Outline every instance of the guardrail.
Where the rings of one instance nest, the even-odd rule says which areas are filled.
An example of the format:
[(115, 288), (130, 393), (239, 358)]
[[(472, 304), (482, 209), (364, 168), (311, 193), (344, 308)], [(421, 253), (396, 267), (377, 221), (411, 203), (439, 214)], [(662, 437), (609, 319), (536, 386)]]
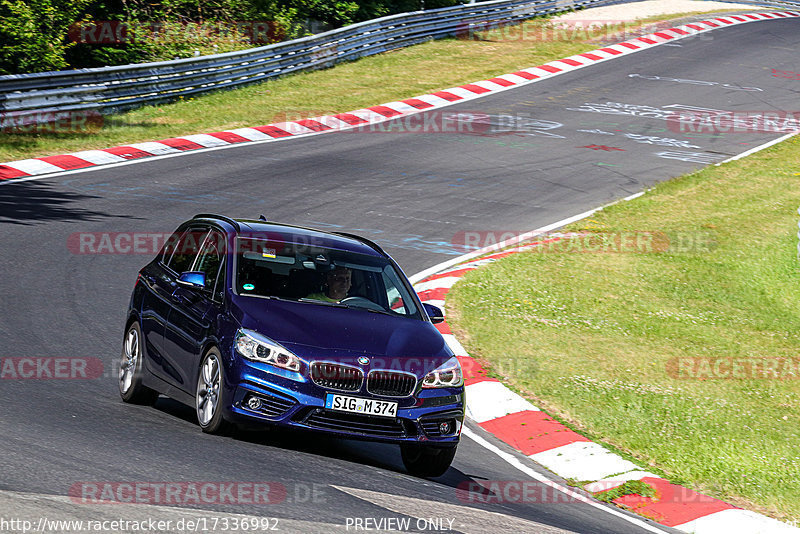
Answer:
[(82, 112), (114, 113), (148, 104), (155, 104), (202, 93), (254, 83), (299, 71), (329, 67), (339, 62), (351, 60), (469, 31), (471, 25), (484, 25), (488, 23), (516, 23), (535, 16), (546, 15), (575, 8), (622, 3), (626, 0), (497, 0), (467, 5), (387, 16), (308, 37), (246, 50), (170, 61), (76, 70), (0, 76), (0, 109), (5, 121), (36, 122), (50, 122), (54, 114)]
[[(329, 67), (337, 63), (404, 47), (435, 39), (469, 32), (471, 27), (495, 23), (514, 24), (535, 16), (547, 15), (571, 9), (626, 3), (638, 0), (495, 0), (454, 7), (400, 14), (367, 21), (317, 35), (247, 50), (169, 61), (89, 69), (0, 76), (0, 109), (4, 122), (32, 123), (53, 121), (56, 115), (79, 112), (114, 113), (148, 104), (156, 104), (198, 94), (255, 83), (299, 71)], [(770, 4), (781, 7), (800, 7), (800, 1), (761, 2), (738, 0), (756, 5)]]

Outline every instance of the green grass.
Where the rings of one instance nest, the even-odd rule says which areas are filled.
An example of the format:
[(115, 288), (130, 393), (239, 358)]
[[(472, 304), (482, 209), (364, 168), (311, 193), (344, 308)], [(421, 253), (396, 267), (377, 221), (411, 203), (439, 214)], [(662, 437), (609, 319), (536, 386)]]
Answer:
[[(536, 19), (525, 23), (524, 31), (489, 32), (485, 41), (451, 39), (435, 41), (338, 65), (331, 69), (302, 73), (235, 90), (219, 92), (170, 104), (144, 107), (127, 113), (106, 117), (102, 128), (86, 128), (77, 133), (16, 133), (0, 129), (0, 162), (91, 149), (99, 149), (127, 143), (156, 140), (183, 135), (262, 125), (274, 122), (348, 111), (414, 96), (531, 67), (596, 48), (588, 39), (580, 40), (580, 32), (543, 32), (547, 39), (537, 39), (546, 20)], [(641, 20), (642, 24), (664, 19), (655, 17)]]
[[(470, 273), (448, 295), (449, 322), (470, 353), (485, 361), (511, 384), (555, 416), (637, 458), (642, 465), (658, 468), (674, 481), (741, 506), (783, 519), (800, 520), (800, 370), (783, 369), (786, 358), (800, 364), (800, 261), (797, 255), (797, 211), (800, 201), (800, 136), (741, 161), (705, 170), (660, 184), (641, 198), (613, 206), (567, 229), (609, 232), (662, 232), (666, 235), (697, 235), (704, 243), (711, 237), (714, 245), (685, 252), (674, 248), (652, 253), (576, 253), (554, 246), (541, 253), (520, 253)], [(757, 371), (753, 378), (713, 378), (709, 373), (677, 376), (676, 358), (714, 358), (719, 357), (782, 361), (778, 371), (783, 381)]]
[(644, 482), (636, 480), (627, 481), (621, 485), (609, 490), (598, 492), (594, 494), (597, 499), (603, 502), (612, 502), (616, 499), (629, 495), (637, 495), (652, 499), (657, 497), (657, 493), (654, 487)]

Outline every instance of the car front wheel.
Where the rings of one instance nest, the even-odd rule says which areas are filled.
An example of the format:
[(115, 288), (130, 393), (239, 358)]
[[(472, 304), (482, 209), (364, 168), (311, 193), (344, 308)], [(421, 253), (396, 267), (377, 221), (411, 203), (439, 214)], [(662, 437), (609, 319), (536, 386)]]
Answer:
[(411, 475), (427, 478), (432, 478), (441, 476), (448, 470), (455, 456), (457, 448), (456, 446), (446, 448), (420, 445), (414, 444), (401, 444), (401, 457), (406, 468)]
[(221, 356), (217, 348), (212, 348), (205, 356), (201, 365), (198, 378), (196, 398), (196, 411), (199, 424), (203, 432), (214, 434), (222, 433), (226, 428), (226, 422), (222, 415), (223, 410), (221, 401), (224, 378)]

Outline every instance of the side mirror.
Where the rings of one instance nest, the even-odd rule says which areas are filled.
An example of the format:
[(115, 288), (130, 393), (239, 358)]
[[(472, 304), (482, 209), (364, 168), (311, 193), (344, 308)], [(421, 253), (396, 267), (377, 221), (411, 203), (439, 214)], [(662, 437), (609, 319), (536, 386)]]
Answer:
[(178, 284), (184, 287), (201, 289), (205, 288), (206, 278), (204, 272), (196, 271), (188, 271), (180, 274), (179, 278), (177, 280)]
[(427, 303), (422, 303), (423, 307), (429, 318), (430, 318), (431, 322), (435, 324), (439, 323), (444, 322), (445, 318), (444, 313), (441, 308)]

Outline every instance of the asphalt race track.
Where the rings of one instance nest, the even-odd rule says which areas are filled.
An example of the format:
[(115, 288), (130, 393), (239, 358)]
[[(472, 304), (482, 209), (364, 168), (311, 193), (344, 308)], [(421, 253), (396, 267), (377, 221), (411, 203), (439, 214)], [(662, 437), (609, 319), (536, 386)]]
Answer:
[[(455, 487), (470, 480), (528, 480), (527, 476), (471, 440), (464, 438), (451, 470), (438, 480), (419, 480), (406, 474), (395, 446), (331, 440), (316, 435), (244, 432), (230, 438), (201, 434), (192, 411), (162, 397), (154, 409), (127, 405), (119, 400), (115, 376), (127, 303), (138, 270), (153, 254), (78, 254), (75, 235), (88, 232), (168, 232), (195, 213), (212, 212), (247, 217), (265, 214), (270, 220), (359, 233), (382, 244), (409, 275), (465, 252), (453, 239), (462, 231), (527, 231), (646, 189), (655, 183), (724, 160), (784, 135), (780, 132), (682, 133), (664, 119), (677, 111), (696, 108), (762, 113), (794, 110), (798, 102), (800, 81), (775, 76), (775, 70), (799, 72), (800, 20), (774, 20), (718, 30), (431, 113), (426, 132), (408, 132), (398, 123), (388, 132), (345, 132), (185, 155), (0, 187), (0, 297), (4, 306), (0, 329), (0, 358), (82, 356), (101, 359), (105, 375), (95, 380), (0, 380), (0, 515), (94, 518), (121, 514), (125, 505), (76, 505), (63, 497), (82, 482), (268, 481), (283, 484), (288, 492), (283, 503), (266, 505), (226, 504), (203, 506), (218, 516), (232, 513), (279, 518), (278, 529), (285, 532), (344, 531), (348, 518), (402, 518), (417, 507), (425, 516), (456, 519), (452, 529), (462, 532), (549, 532), (544, 525), (578, 533), (644, 533), (643, 521), (629, 522), (594, 507), (577, 503), (463, 503), (457, 497)], [(445, 112), (490, 121), (515, 120), (507, 131), (433, 132)], [(177, 511), (151, 506), (136, 510), (143, 516), (178, 517)], [(62, 496), (35, 500), (9, 491)], [(474, 509), (493, 511), (503, 516), (485, 516)]]

